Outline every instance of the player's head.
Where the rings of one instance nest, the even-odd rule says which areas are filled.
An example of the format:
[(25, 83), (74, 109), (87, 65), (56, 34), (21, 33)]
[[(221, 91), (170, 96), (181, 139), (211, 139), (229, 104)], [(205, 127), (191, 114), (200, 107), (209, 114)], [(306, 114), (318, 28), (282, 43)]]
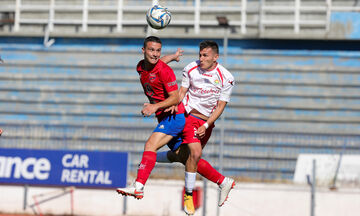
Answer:
[(145, 38), (143, 46), (142, 51), (144, 55), (144, 60), (149, 63), (153, 65), (157, 63), (160, 58), (161, 54), (162, 43), (160, 39), (160, 38), (154, 36), (150, 36), (146, 38)]
[(211, 70), (215, 68), (217, 64), (217, 60), (219, 57), (219, 49), (218, 44), (214, 41), (209, 40), (205, 40), (200, 43), (199, 48), (200, 48), (199, 55), (200, 68), (204, 70)]

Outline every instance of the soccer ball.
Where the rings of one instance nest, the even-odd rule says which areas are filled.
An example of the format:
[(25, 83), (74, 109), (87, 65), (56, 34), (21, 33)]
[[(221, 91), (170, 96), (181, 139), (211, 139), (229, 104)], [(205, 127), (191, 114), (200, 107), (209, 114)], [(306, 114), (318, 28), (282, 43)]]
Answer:
[(147, 22), (152, 28), (157, 29), (162, 29), (166, 27), (170, 23), (171, 19), (171, 14), (166, 8), (159, 5), (155, 5), (147, 11), (146, 18)]

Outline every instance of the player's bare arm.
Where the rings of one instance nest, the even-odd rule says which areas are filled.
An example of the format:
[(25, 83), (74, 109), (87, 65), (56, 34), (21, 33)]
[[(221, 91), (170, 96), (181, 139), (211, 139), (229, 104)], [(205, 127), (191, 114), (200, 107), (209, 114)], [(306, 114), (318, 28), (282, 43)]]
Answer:
[(149, 116), (156, 112), (157, 110), (170, 107), (179, 103), (179, 95), (178, 90), (173, 90), (175, 91), (168, 92), (169, 96), (166, 100), (160, 102), (155, 104), (145, 103), (141, 112), (144, 116)]
[(182, 101), (185, 96), (186, 92), (187, 93), (188, 90), (189, 89), (182, 86), (179, 91), (179, 102)]
[(162, 57), (161, 58), (162, 61), (167, 64), (173, 61), (177, 61), (178, 62), (180, 61), (180, 57), (182, 56), (184, 51), (180, 48), (178, 48), (176, 52), (173, 54), (166, 55)]
[[(183, 99), (184, 98), (186, 93), (188, 90), (188, 88), (182, 87), (181, 87), (179, 91), (179, 102), (177, 103), (180, 103)], [(165, 110), (165, 112), (171, 112), (171, 114), (178, 112), (178, 108), (177, 105), (174, 105), (170, 107)]]
[(210, 116), (208, 120), (205, 122), (209, 125), (206, 127), (205, 125), (200, 126), (197, 131), (197, 136), (199, 136), (199, 138), (203, 138), (205, 134), (207, 127), (208, 127), (211, 125), (220, 117), (224, 110), (227, 104), (227, 102), (218, 100), (218, 104), (214, 111)]

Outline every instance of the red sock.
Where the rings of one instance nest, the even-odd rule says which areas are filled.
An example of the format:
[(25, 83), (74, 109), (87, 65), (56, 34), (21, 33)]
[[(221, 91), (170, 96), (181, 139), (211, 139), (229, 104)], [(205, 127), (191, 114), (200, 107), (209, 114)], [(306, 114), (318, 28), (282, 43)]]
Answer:
[(149, 177), (150, 174), (155, 165), (156, 159), (156, 152), (146, 151), (144, 151), (143, 154), (141, 162), (139, 165), (136, 181), (141, 183), (145, 185), (146, 182)]
[(205, 160), (204, 159), (200, 159), (197, 166), (197, 172), (207, 179), (219, 185), (222, 183), (225, 177), (221, 174), (215, 169)]

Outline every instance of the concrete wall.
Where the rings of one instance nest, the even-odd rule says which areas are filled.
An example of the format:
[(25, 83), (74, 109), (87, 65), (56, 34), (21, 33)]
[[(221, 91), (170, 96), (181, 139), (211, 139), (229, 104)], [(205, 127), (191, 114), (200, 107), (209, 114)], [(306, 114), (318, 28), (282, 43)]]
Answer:
[[(310, 190), (308, 186), (304, 185), (295, 185), (244, 183), (237, 183), (235, 188), (230, 194), (228, 201), (220, 209), (220, 216), (301, 216), (310, 215)], [(141, 200), (136, 200), (132, 198), (127, 198), (127, 215), (138, 216), (182, 216), (186, 214), (181, 210), (181, 193), (184, 185), (183, 181), (154, 180), (150, 179), (147, 184), (145, 190), (145, 197)], [(114, 190), (101, 190), (75, 189), (74, 196), (74, 214), (88, 216), (115, 216), (122, 215), (123, 209), (123, 197), (119, 196)], [(315, 216), (357, 216), (360, 211), (360, 188), (341, 188), (336, 191), (331, 191), (326, 188), (317, 188), (315, 197), (316, 201)], [(0, 212), (17, 213), (32, 213), (31, 207), (23, 210), (24, 189), (20, 186), (0, 186)], [(70, 195), (66, 195), (39, 206), (43, 213), (58, 215), (70, 214)], [(215, 216), (217, 205), (217, 187), (209, 181), (206, 202), (207, 207), (206, 212), (206, 216)], [(28, 205), (33, 203), (32, 195), (51, 192), (59, 189), (49, 188), (30, 187), (28, 193)], [(202, 215), (203, 209), (199, 208), (195, 215), (199, 216)], [(202, 187), (201, 181), (196, 185)]]
[[(324, 0), (307, 0), (299, 1), (301, 10), (297, 17), (295, 11), (295, 1), (273, 0), (262, 1), (263, 5), (258, 1), (248, 0), (246, 5), (242, 5), (242, 1), (228, 0), (224, 1), (202, 0), (200, 8), (200, 32), (195, 32), (194, 8), (195, 0), (185, 0), (181, 1), (165, 1), (160, 3), (169, 8), (172, 14), (171, 24), (165, 30), (155, 33), (162, 36), (171, 37), (178, 36), (186, 38), (222, 37), (223, 29), (218, 27), (216, 17), (226, 15), (230, 21), (232, 38), (256, 38), (335, 39), (359, 39), (358, 27), (359, 5), (357, 0), (332, 0), (331, 6)], [(122, 20), (122, 31), (117, 31), (117, 13), (118, 1), (114, 0), (104, 1), (89, 1), (87, 27), (83, 29), (83, 13), (82, 9), (83, 1), (73, 0), (66, 1), (55, 0), (56, 9), (54, 15), (54, 28), (50, 35), (77, 37), (141, 37), (148, 31), (145, 19), (145, 13), (152, 4), (152, 0), (133, 0), (123, 1), (124, 10), (121, 14)], [(14, 23), (5, 23), (3, 27), (0, 21), (0, 35), (32, 35), (43, 36), (49, 20), (49, 0), (31, 0), (22, 2), (23, 6), (20, 10), (19, 31), (15, 31)], [(15, 18), (15, 0), (0, 1), (0, 11), (11, 16), (10, 20)], [(243, 32), (242, 22), (246, 20), (246, 32)], [(240, 11), (246, 6), (246, 13), (243, 17)], [(339, 11), (338, 7), (348, 7), (343, 11)], [(70, 8), (65, 9), (62, 7), (70, 5)], [(326, 11), (330, 8), (332, 12)], [(295, 25), (297, 18), (299, 22)]]

